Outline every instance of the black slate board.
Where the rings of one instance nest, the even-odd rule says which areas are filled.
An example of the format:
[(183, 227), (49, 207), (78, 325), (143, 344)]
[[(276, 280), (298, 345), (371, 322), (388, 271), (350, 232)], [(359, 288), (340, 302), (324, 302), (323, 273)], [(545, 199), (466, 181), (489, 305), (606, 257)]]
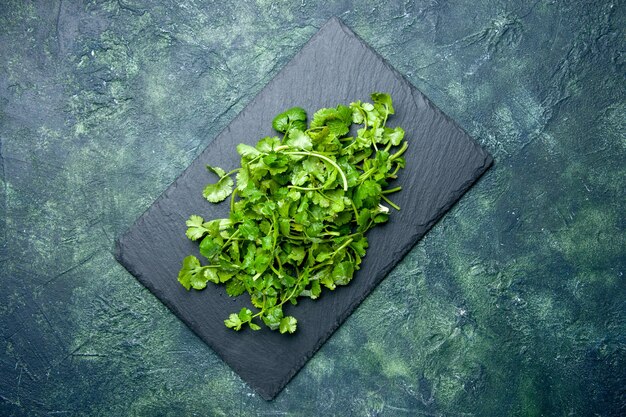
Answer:
[[(117, 242), (116, 255), (117, 260), (210, 346), (251, 386), (268, 400), (276, 396), (287, 383), (358, 305), (429, 229), (491, 165), (493, 159), (461, 129), (335, 17), (329, 21), (157, 200)], [(187, 292), (176, 280), (182, 259), (189, 254), (198, 254), (197, 244), (185, 238), (185, 220), (192, 214), (199, 214), (208, 219), (228, 216), (228, 202), (213, 206), (202, 199), (201, 191), (210, 178), (205, 169), (205, 164), (217, 165), (228, 170), (239, 166), (239, 157), (234, 147), (241, 142), (253, 144), (261, 137), (275, 134), (271, 128), (272, 117), (285, 109), (297, 105), (310, 111), (356, 100), (369, 100), (370, 93), (375, 91), (389, 92), (392, 96), (396, 113), (389, 122), (389, 126), (400, 125), (405, 129), (410, 146), (406, 153), (407, 167), (394, 185), (403, 185), (403, 191), (392, 197), (403, 209), (393, 214), (389, 223), (369, 232), (370, 247), (360, 270), (349, 285), (323, 294), (318, 301), (303, 300), (294, 310), (287, 310), (286, 314), (295, 314), (299, 321), (295, 335), (284, 335), (266, 330), (234, 332), (223, 326), (224, 317), (250, 303), (248, 296), (230, 299), (221, 287), (210, 286), (207, 290)]]

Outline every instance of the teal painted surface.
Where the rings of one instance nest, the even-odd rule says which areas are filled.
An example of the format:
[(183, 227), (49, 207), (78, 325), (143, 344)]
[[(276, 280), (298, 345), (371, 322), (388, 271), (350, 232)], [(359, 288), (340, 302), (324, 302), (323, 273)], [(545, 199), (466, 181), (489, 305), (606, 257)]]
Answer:
[[(626, 415), (626, 229), (624, 211), (626, 175), (625, 8), (623, 1), (541, 1), (521, 5), (513, 1), (456, 1), (420, 1), (388, 4), (352, 1), (320, 2), (151, 2), (143, 1), (32, 2), (10, 1), (0, 4), (0, 244), (0, 414), (9, 416), (208, 415), (475, 416)], [(273, 402), (264, 402), (112, 258), (113, 242), (286, 63), (329, 17), (337, 15), (494, 155), (495, 166), (407, 256)]]

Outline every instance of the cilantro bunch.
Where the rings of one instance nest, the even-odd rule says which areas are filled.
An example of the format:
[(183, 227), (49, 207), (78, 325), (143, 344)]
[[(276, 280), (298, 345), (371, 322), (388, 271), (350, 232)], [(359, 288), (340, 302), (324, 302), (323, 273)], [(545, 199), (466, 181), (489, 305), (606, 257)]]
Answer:
[[(402, 187), (386, 188), (406, 162), (402, 156), (407, 148), (402, 127), (386, 127), (388, 117), (394, 113), (391, 96), (384, 93), (373, 93), (372, 103), (356, 101), (351, 104), (317, 110), (308, 125), (306, 111), (296, 106), (276, 116), (271, 124), (283, 137), (264, 137), (254, 147), (242, 143), (236, 147), (241, 157), (241, 167), (229, 172), (217, 167), (206, 166), (219, 180), (206, 186), (202, 195), (210, 202), (217, 203), (230, 197), (230, 214), (228, 218), (205, 221), (202, 217), (193, 214), (187, 222), (186, 236), (193, 241), (200, 240), (199, 251), (206, 260), (204, 265), (194, 256), (185, 257), (177, 280), (187, 289), (204, 289), (208, 282), (225, 285), (229, 296), (238, 296), (247, 292), (255, 309), (243, 308), (223, 321), (227, 327), (239, 330), (246, 325), (257, 331), (263, 323), (272, 330), (293, 333), (297, 326), (297, 318), (283, 315), (285, 304), (297, 304), (298, 297), (319, 298), (323, 288), (334, 290), (336, 286), (348, 284), (359, 267), (368, 247), (366, 232), (373, 227), (388, 220), (390, 210), (387, 206), (400, 210), (386, 195), (399, 191)], [(360, 125), (354, 137), (348, 135), (353, 124)], [(236, 173), (236, 187), (232, 177)]]

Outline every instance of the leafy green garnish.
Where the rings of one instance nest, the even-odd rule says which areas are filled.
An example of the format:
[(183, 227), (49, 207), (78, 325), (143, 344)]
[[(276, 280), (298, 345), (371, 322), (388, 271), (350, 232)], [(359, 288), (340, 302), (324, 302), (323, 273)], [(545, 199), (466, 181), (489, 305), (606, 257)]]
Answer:
[(219, 177), (219, 181), (214, 184), (208, 184), (203, 191), (203, 196), (210, 202), (215, 203), (220, 202), (227, 198), (233, 191), (234, 182), (230, 176), (232, 173), (227, 173), (222, 169), (218, 167), (212, 167), (207, 165), (206, 169), (214, 173)]
[[(239, 143), (237, 150), (241, 157), (241, 167), (229, 172), (218, 167), (206, 166), (218, 178), (217, 182), (207, 185), (202, 193), (208, 201), (217, 203), (231, 196), (229, 218), (206, 221), (201, 217), (193, 214), (186, 222), (188, 239), (199, 241), (199, 253), (209, 262), (204, 267), (194, 255), (185, 258), (177, 279), (185, 288), (204, 289), (208, 283), (225, 284), (228, 295), (235, 297), (247, 292), (256, 311), (246, 308), (230, 315), (223, 323), (236, 331), (246, 326), (259, 331), (261, 323), (282, 333), (295, 333), (298, 321), (295, 317), (283, 315), (287, 304), (296, 305), (299, 297), (320, 298), (323, 287), (332, 290), (351, 281), (368, 247), (366, 232), (373, 227), (388, 220), (390, 208), (401, 209), (387, 197), (390, 193), (401, 191), (401, 187), (388, 188), (388, 183), (397, 178), (397, 172), (406, 165), (402, 156), (408, 147), (402, 127), (386, 127), (388, 117), (395, 113), (391, 97), (385, 93), (372, 93), (372, 103), (357, 102), (316, 111), (307, 127), (307, 113), (299, 106), (289, 109), (274, 118), (272, 125), (283, 137), (264, 137), (254, 146)], [(356, 136), (347, 136), (353, 124), (357, 124)], [(236, 187), (232, 177), (236, 173)]]
[(306, 122), (307, 118), (306, 111), (299, 107), (293, 107), (278, 115), (274, 119), (272, 123), (273, 128), (277, 131), (281, 133), (285, 133), (292, 129), (306, 130), (307, 127)]

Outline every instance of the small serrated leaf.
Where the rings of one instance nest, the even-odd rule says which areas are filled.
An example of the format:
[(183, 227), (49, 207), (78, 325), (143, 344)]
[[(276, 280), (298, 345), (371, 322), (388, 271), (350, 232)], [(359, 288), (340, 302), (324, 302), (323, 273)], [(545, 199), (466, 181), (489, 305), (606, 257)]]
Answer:
[(224, 200), (232, 193), (234, 184), (233, 179), (227, 176), (223, 176), (217, 183), (213, 184), (209, 184), (204, 188), (203, 195), (206, 200), (215, 204)]
[(236, 187), (238, 191), (242, 191), (245, 190), (248, 185), (250, 180), (249, 169), (247, 165), (248, 164), (242, 164), (242, 167), (238, 172), (236, 176), (236, 181), (237, 185)]
[(188, 228), (186, 231), (186, 236), (191, 240), (197, 240), (209, 232), (207, 228), (204, 227), (204, 221), (202, 217), (196, 215), (192, 215), (186, 222)]
[(226, 171), (219, 167), (215, 166), (206, 165), (207, 170), (216, 174), (220, 179), (226, 175)]
[(283, 318), (282, 318), (280, 322), (279, 327), (280, 333), (284, 334), (285, 333), (293, 333), (296, 331), (297, 327), (297, 320), (295, 317), (291, 316), (287, 316)]
[(224, 320), (224, 325), (225, 323), (226, 327), (231, 328), (235, 330), (240, 330), (243, 323), (240, 319), (237, 314), (233, 313), (231, 314), (230, 314), (228, 319)]
[(300, 130), (296, 129), (292, 129), (289, 133), (288, 138), (286, 141), (286, 144), (296, 149), (305, 150), (312, 150), (312, 145), (311, 138), (306, 134)]
[(259, 155), (260, 151), (256, 149), (256, 148), (246, 144), (241, 144), (237, 145), (237, 151), (242, 157), (249, 158), (253, 158)]

